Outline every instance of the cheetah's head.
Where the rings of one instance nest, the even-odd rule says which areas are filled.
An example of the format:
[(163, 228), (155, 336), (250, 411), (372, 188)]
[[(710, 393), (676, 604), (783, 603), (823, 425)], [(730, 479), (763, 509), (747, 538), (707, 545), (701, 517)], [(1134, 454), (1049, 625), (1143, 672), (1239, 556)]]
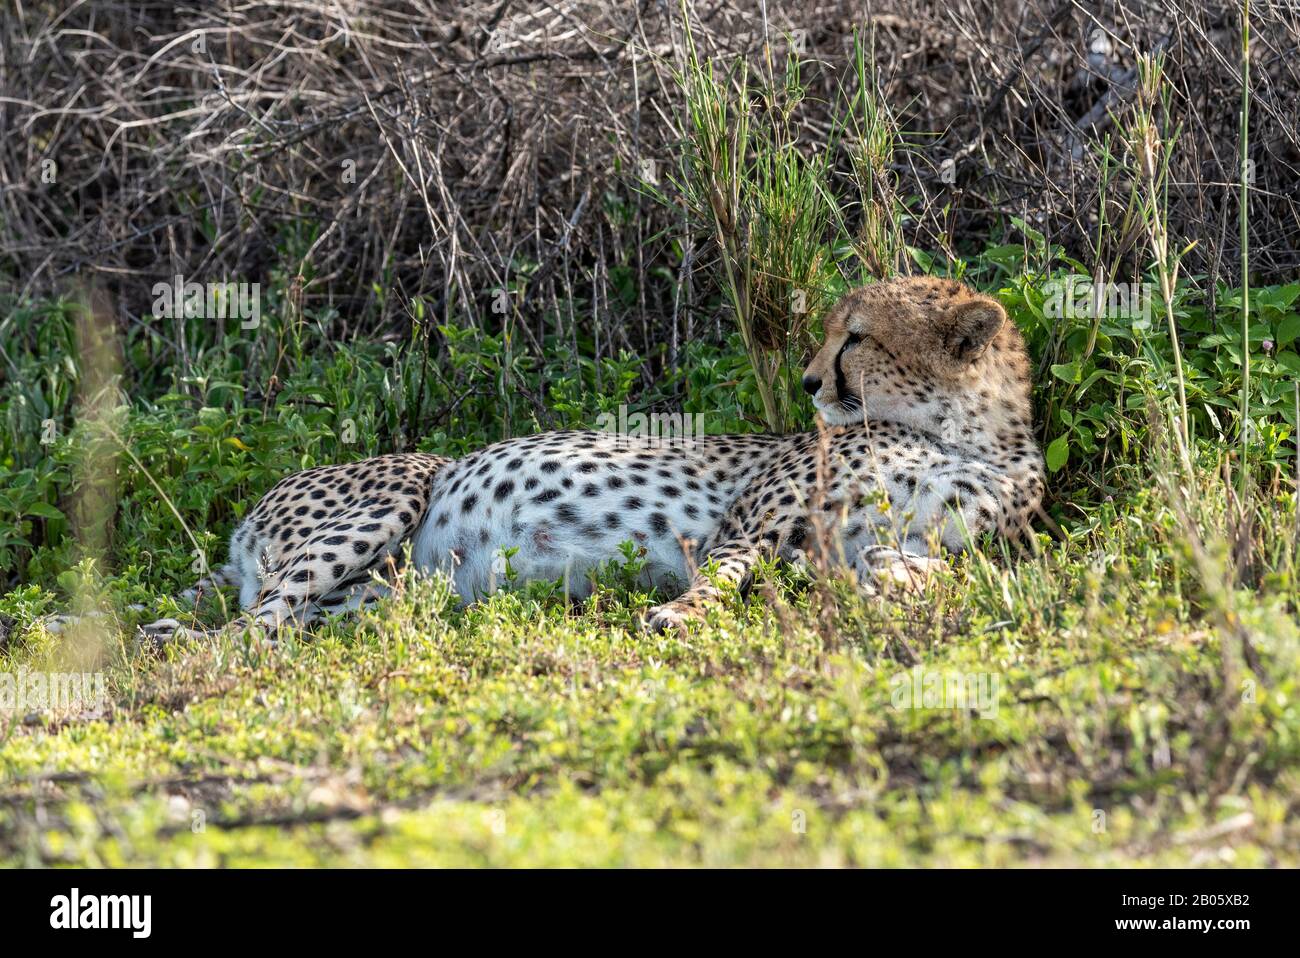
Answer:
[(803, 383), (828, 425), (848, 425), (866, 420), (897, 422), (953, 442), (983, 442), (1009, 433), (1029, 421), (1029, 369), (1022, 338), (998, 302), (955, 281), (926, 277), (892, 279), (850, 291), (824, 318), (825, 342), (805, 371)]

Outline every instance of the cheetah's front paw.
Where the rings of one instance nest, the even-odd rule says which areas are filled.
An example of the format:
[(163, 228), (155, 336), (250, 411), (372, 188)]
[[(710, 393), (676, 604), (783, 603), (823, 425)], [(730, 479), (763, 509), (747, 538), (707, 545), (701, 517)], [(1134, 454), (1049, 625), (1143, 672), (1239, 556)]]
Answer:
[(681, 603), (671, 602), (649, 609), (643, 621), (644, 630), (651, 633), (660, 633), (670, 631), (684, 631), (687, 622), (696, 616), (692, 608)]
[(873, 595), (878, 587), (892, 585), (918, 590), (924, 588), (935, 572), (944, 567), (944, 560), (901, 551), (886, 547), (876, 546), (863, 550), (858, 565), (859, 582)]

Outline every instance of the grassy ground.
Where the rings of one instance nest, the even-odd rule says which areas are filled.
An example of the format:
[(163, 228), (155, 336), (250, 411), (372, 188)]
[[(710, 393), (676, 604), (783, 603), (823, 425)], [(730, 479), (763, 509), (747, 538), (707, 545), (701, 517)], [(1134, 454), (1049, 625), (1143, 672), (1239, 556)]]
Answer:
[[(1182, 524), (1157, 493), (1099, 511), (1095, 529), (1026, 559), (967, 557), (925, 595), (858, 596), (846, 586), (785, 571), (768, 576), (749, 603), (729, 602), (687, 637), (640, 635), (633, 620), (649, 597), (625, 591), (615, 568), (597, 595), (581, 607), (526, 594), (502, 594), (467, 611), (452, 609), (437, 582), (415, 581), (365, 619), (282, 636), (273, 649), (248, 636), (170, 647), (161, 655), (135, 648), (112, 620), (61, 641), (36, 628), (6, 654), (3, 668), (57, 668), (77, 648), (108, 664), (111, 704), (102, 718), (52, 714), (9, 723), (0, 757), (0, 856), (7, 864), (329, 865), (1297, 865), (1300, 728), (1296, 681), (1300, 644), (1293, 616), (1268, 588), (1208, 596), (1190, 562)], [(936, 677), (969, 676), (986, 695), (978, 701), (908, 700), (906, 690), (931, 688)], [(1215, 523), (1214, 485), (1206, 485), (1192, 521), (1203, 531)], [(33, 587), (6, 600), (21, 615), (42, 603)]]
[[(254, 634), (144, 649), (133, 639), (135, 623), (189, 612), (166, 597), (192, 582), (197, 560), (219, 561), (224, 534), (283, 473), (394, 449), (413, 421), (408, 447), (457, 454), (505, 435), (592, 422), (621, 401), (704, 413), (710, 433), (755, 428), (761, 407), (739, 342), (692, 344), (677, 370), (634, 395), (636, 359), (589, 361), (548, 340), (545, 363), (511, 359), (509, 341), (476, 330), (439, 329), (437, 355), (417, 336), (404, 348), (305, 341), (277, 323), (274, 297), (255, 340), (236, 332), (191, 348), (187, 369), (154, 358), (176, 348), (146, 326), (109, 350), (86, 309), (49, 302), (14, 309), (0, 328), (6, 358), (19, 373), (4, 383), (0, 547), (10, 589), (0, 600), (0, 677), (72, 671), (104, 674), (104, 708), (0, 709), (0, 863), (263, 865), (276, 864), (1299, 865), (1300, 742), (1297, 515), (1289, 478), (1295, 287), (1254, 289), (1251, 498), (1243, 510), (1236, 496), (1232, 296), (1224, 292), (1213, 320), (1192, 291), (1179, 289), (1179, 321), (1196, 336), (1184, 348), (1197, 463), (1185, 473), (1169, 450), (1174, 396), (1159, 326), (1044, 315), (1042, 283), (1021, 274), (993, 287), (1026, 334), (1035, 358), (1055, 534), (1042, 533), (1038, 554), (1006, 555), (993, 546), (951, 561), (951, 571), (920, 596), (899, 589), (871, 598), (836, 578), (771, 568), (746, 602), (733, 597), (685, 637), (643, 635), (635, 620), (655, 598), (629, 589), (632, 569), (610, 566), (594, 599), (578, 606), (539, 586), (457, 610), (437, 582), (412, 580), (369, 615), (281, 635), (273, 647)], [(73, 606), (104, 613), (70, 635), (51, 635), (41, 616)], [(221, 623), (229, 596), (208, 598), (199, 617)], [(282, 378), (274, 396), (254, 389), (275, 368)]]

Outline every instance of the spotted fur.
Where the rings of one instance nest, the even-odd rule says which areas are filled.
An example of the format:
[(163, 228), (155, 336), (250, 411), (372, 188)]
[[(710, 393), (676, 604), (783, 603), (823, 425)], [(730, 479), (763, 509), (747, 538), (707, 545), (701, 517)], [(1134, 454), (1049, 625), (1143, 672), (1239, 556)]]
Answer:
[[(234, 630), (256, 622), (273, 629), (288, 621), (306, 624), (322, 613), (354, 610), (386, 593), (386, 587), (374, 580), (413, 532), (428, 506), (431, 476), (449, 460), (425, 454), (384, 455), (352, 464), (320, 467), (293, 474), (275, 485), (239, 524), (231, 536), (228, 561), (182, 596), (194, 602), (201, 593), (222, 586), (237, 586), (243, 614), (230, 625)], [(143, 627), (145, 634), (157, 639), (189, 631), (170, 618)]]

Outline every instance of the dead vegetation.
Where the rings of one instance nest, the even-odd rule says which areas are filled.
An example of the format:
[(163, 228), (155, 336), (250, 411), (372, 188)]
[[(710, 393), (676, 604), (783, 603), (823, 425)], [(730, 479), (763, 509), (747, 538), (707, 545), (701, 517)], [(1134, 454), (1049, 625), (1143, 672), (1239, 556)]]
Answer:
[[(1136, 53), (1163, 52), (1181, 136), (1168, 186), (1169, 233), (1196, 242), (1186, 271), (1237, 285), (1238, 4), (1221, 2), (1071, 2), (990, 0), (792, 3), (548, 2), (405, 0), (184, 5), (85, 0), (19, 3), (0, 25), (0, 280), (23, 294), (45, 293), (88, 275), (112, 293), (123, 326), (147, 310), (151, 283), (175, 275), (286, 283), (290, 310), (337, 309), (340, 335), (403, 333), (409, 299), (421, 295), (439, 321), (493, 323), (492, 292), (510, 290), (525, 343), (534, 350), (553, 326), (577, 325), (608, 353), (649, 341), (679, 342), (717, 330), (710, 244), (691, 242), (680, 206), (656, 201), (641, 188), (645, 170), (672, 171), (686, 12), (703, 57), (747, 57), (757, 70), (792, 47), (801, 52), (808, 94), (794, 121), (801, 142), (825, 142), (836, 101), (855, 80), (850, 59), (854, 28), (873, 31), (874, 71), (904, 143), (887, 172), (910, 211), (901, 224), (906, 243), (943, 252), (982, 243), (1018, 216), (1087, 265), (1144, 255), (1137, 231), (1105, 230), (1111, 249), (1093, 249), (1099, 208), (1122, 212), (1129, 184), (1099, 176), (1099, 150), (1136, 94)], [(1290, 278), (1300, 264), (1300, 13), (1284, 0), (1253, 5), (1251, 262), (1264, 282)], [(836, 161), (847, 179), (854, 158), (846, 148)]]

